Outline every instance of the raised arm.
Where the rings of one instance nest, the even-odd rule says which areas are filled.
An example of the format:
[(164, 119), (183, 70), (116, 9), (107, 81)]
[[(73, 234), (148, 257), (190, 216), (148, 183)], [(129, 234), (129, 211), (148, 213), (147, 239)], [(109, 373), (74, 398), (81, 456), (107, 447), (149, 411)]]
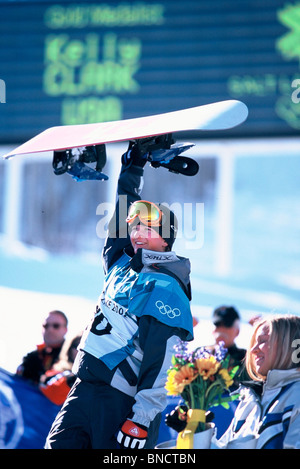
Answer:
[(122, 156), (122, 165), (117, 187), (117, 199), (115, 211), (108, 227), (108, 235), (103, 250), (103, 262), (105, 274), (122, 254), (125, 248), (130, 247), (130, 242), (126, 220), (129, 205), (140, 198), (143, 182), (144, 167), (146, 160), (140, 153), (135, 145), (131, 142), (127, 151)]

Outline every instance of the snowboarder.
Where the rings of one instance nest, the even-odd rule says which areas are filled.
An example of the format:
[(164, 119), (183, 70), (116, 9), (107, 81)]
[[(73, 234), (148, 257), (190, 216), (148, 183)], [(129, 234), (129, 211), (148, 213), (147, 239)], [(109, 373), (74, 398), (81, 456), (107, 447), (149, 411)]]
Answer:
[[(105, 276), (104, 287), (97, 304), (95, 316), (83, 334), (73, 370), (77, 375), (77, 379), (53, 424), (44, 448), (53, 449), (89, 448), (106, 449), (129, 448), (154, 448), (158, 433), (161, 413), (166, 405), (166, 393), (164, 388), (174, 346), (178, 339), (193, 340), (193, 321), (190, 309), (190, 263), (188, 259), (177, 256), (172, 248), (176, 236), (177, 222), (175, 214), (164, 205), (141, 200), (140, 191), (147, 151), (132, 141), (127, 151), (122, 157), (122, 167), (118, 182), (118, 198), (115, 212), (109, 226), (108, 234), (103, 250), (103, 257)], [(126, 220), (122, 220), (122, 202), (127, 200), (128, 212)]]

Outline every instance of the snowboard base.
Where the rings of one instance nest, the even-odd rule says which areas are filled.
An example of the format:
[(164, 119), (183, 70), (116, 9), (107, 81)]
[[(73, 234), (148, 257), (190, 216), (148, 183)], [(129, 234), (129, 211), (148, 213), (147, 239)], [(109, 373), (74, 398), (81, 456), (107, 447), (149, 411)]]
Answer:
[[(226, 100), (213, 103), (155, 115), (108, 122), (50, 127), (2, 157), (7, 158), (50, 151), (54, 151), (53, 168), (56, 175), (68, 173), (78, 180), (87, 180), (91, 179), (104, 180), (108, 178), (102, 171), (106, 161), (105, 145), (109, 143), (129, 141), (142, 142), (141, 145), (150, 145), (149, 154), (149, 163), (155, 167), (163, 167), (173, 172), (191, 176), (198, 172), (197, 162), (180, 155), (194, 144), (175, 145), (172, 134), (185, 131), (213, 131), (230, 129), (239, 125), (247, 119), (248, 109), (245, 104), (237, 100)], [(96, 162), (96, 169), (91, 168), (88, 164)]]
[(67, 150), (71, 148), (88, 147), (95, 145), (149, 138), (167, 134), (188, 131), (219, 131), (233, 128), (245, 121), (248, 114), (247, 106), (239, 100), (227, 100), (180, 110), (149, 116), (108, 122), (73, 125), (65, 125), (48, 128), (2, 157), (10, 158), (15, 156), (43, 152)]

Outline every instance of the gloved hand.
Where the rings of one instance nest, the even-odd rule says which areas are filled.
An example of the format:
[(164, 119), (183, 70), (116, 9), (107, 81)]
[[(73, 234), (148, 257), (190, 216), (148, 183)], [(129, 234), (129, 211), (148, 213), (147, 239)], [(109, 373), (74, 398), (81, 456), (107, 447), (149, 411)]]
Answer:
[(146, 442), (147, 435), (147, 431), (146, 427), (139, 425), (130, 420), (126, 420), (122, 427), (117, 436), (117, 440), (122, 448), (139, 449), (143, 448)]
[[(188, 409), (186, 405), (181, 405), (176, 407), (174, 407), (176, 408), (169, 413), (171, 414), (166, 414), (165, 419), (165, 421), (166, 425), (178, 432), (178, 433), (184, 430), (187, 424), (187, 413)], [(214, 418), (214, 413), (210, 411), (207, 411), (205, 415), (206, 417), (206, 423), (211, 422)]]
[(187, 410), (188, 410), (187, 406), (183, 405), (179, 406), (176, 406), (170, 413), (165, 416), (165, 424), (179, 433), (185, 429), (187, 423), (186, 418), (187, 420)]
[(143, 168), (147, 162), (147, 159), (148, 153), (144, 147), (138, 142), (130, 141), (129, 144), (127, 151), (123, 154), (121, 160), (123, 165), (127, 167), (131, 166), (132, 165), (138, 166)]

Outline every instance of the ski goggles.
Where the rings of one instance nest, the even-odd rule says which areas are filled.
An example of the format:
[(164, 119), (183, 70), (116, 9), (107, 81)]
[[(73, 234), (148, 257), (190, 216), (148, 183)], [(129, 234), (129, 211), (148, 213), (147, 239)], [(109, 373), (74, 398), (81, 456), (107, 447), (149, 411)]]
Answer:
[(128, 215), (125, 221), (129, 224), (133, 223), (134, 220), (139, 219), (141, 223), (148, 226), (157, 227), (161, 226), (162, 218), (162, 212), (157, 205), (151, 202), (143, 200), (138, 200), (132, 204), (129, 208)]

